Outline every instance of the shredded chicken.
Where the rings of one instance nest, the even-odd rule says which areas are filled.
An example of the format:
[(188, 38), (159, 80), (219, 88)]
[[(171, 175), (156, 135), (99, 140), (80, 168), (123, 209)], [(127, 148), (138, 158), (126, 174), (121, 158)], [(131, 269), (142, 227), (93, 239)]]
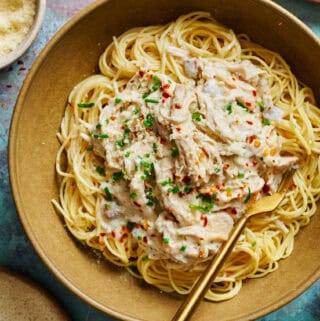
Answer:
[(120, 238), (123, 232), (123, 226), (127, 226), (135, 241), (140, 243), (151, 258), (164, 259), (191, 264), (214, 255), (222, 242), (227, 239), (235, 221), (243, 214), (250, 203), (264, 195), (276, 191), (284, 172), (297, 164), (296, 157), (281, 154), (282, 140), (277, 134), (272, 122), (282, 118), (282, 111), (273, 105), (265, 73), (247, 60), (239, 63), (223, 62), (212, 63), (197, 59), (185, 59), (185, 71), (191, 81), (186, 85), (173, 82), (167, 76), (141, 70), (130, 81), (125, 89), (105, 106), (100, 115), (100, 125), (92, 130), (94, 151), (105, 159), (105, 172), (110, 173), (101, 187), (106, 191), (106, 200), (98, 214), (98, 218), (106, 232)]

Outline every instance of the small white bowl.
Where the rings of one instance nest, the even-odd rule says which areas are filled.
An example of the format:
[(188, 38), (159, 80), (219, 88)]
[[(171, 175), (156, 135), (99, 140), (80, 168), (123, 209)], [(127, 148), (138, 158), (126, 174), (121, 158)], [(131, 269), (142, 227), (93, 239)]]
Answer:
[(36, 38), (40, 30), (43, 21), (45, 16), (46, 4), (46, 0), (36, 0), (36, 11), (34, 21), (28, 33), (23, 40), (16, 49), (6, 55), (0, 57), (0, 69), (2, 69), (9, 65), (15, 61), (24, 54), (31, 45)]

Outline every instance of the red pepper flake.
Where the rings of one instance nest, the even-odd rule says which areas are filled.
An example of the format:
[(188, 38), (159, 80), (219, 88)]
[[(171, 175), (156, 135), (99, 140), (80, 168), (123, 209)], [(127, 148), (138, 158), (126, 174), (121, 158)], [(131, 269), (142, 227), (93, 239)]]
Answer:
[(227, 276), (233, 275), (235, 273), (232, 271), (226, 271)]
[(166, 99), (172, 96), (167, 92), (164, 91), (162, 94), (162, 96)]
[(257, 94), (255, 89), (254, 91), (253, 89), (252, 93), (254, 97), (256, 97), (256, 93)]
[(247, 137), (247, 142), (251, 144), (255, 139), (257, 137), (254, 135)]
[(219, 202), (221, 200), (218, 198), (213, 199), (216, 201), (214, 202)]
[(257, 161), (253, 161), (252, 163), (254, 167), (257, 165)]
[(141, 115), (139, 118), (139, 120), (142, 120), (140, 121), (144, 120), (144, 115)]
[(246, 167), (249, 167), (249, 165), (247, 161), (245, 164)]
[(266, 193), (270, 192), (270, 186), (267, 184), (265, 184), (262, 189), (264, 193)]
[(127, 252), (128, 251), (128, 247), (125, 247), (125, 251)]
[(201, 240), (201, 241), (205, 239), (202, 237), (200, 237), (199, 240)]
[(101, 232), (100, 235), (101, 236), (105, 236), (107, 234), (105, 232)]
[(233, 215), (237, 214), (237, 212), (236, 208), (231, 208), (231, 214), (235, 214)]
[(252, 121), (248, 121), (247, 119), (246, 123), (250, 125), (253, 125), (253, 122)]
[(125, 125), (122, 125), (121, 128), (123, 131), (125, 129)]
[(169, 88), (170, 86), (170, 84), (168, 83), (161, 86), (162, 91), (163, 90), (165, 90)]
[(311, 176), (310, 178), (310, 175), (307, 175), (307, 179), (310, 180)]
[(17, 62), (19, 65), (23, 65), (25, 63), (21, 60), (17, 60), (19, 61)]
[(166, 139), (165, 139), (162, 137), (160, 137), (160, 142), (161, 144), (165, 144), (166, 143)]
[(138, 206), (136, 207), (141, 207), (141, 204), (137, 203), (139, 202), (134, 201), (134, 203), (133, 201), (134, 205)]
[(181, 132), (181, 128), (180, 127), (176, 127), (176, 131), (179, 132)]
[(12, 88), (12, 85), (6, 85), (7, 88)]
[(143, 237), (143, 242), (146, 243), (148, 243), (148, 240), (146, 236)]
[(179, 104), (175, 104), (174, 107), (176, 109), (182, 109), (182, 106)]
[(123, 240), (129, 236), (127, 235), (129, 234), (125, 233), (121, 236), (120, 241), (120, 243), (123, 243), (125, 241)]
[(223, 170), (227, 170), (230, 166), (231, 165), (227, 163), (223, 165)]
[(201, 220), (205, 221), (203, 222), (203, 226), (206, 227), (208, 224), (208, 220), (207, 216), (201, 216)]
[(114, 239), (116, 236), (115, 231), (112, 231), (111, 234), (111, 235)]
[(142, 226), (140, 224), (136, 223), (134, 223), (134, 227), (136, 228), (140, 228)]
[(28, 69), (24, 66), (23, 66), (18, 69), (21, 71)]
[(139, 76), (142, 78), (145, 74), (145, 71), (140, 70), (139, 72)]
[(251, 107), (252, 104), (249, 102), (245, 102), (245, 105), (249, 107)]
[(220, 185), (216, 185), (215, 188), (219, 190), (221, 189)]
[(116, 117), (115, 116), (111, 116), (110, 118), (112, 121), (116, 120)]
[(165, 103), (165, 99), (162, 99), (162, 103)]

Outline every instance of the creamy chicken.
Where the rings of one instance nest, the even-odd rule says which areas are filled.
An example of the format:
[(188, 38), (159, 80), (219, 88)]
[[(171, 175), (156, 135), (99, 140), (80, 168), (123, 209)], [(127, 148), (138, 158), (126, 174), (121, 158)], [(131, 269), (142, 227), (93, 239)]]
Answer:
[(297, 162), (297, 158), (281, 154), (282, 140), (271, 123), (282, 117), (282, 111), (273, 105), (265, 73), (249, 61), (237, 63), (225, 62), (212, 63), (197, 59), (184, 59), (185, 73), (191, 78), (188, 85), (175, 83), (166, 76), (142, 70), (131, 79), (124, 90), (103, 108), (98, 125), (92, 131), (94, 152), (105, 159), (106, 182), (100, 187), (105, 191), (106, 197), (97, 218), (107, 233), (121, 241), (131, 233), (135, 241), (143, 247), (150, 258), (171, 260), (178, 263), (192, 264), (206, 260), (216, 252), (222, 242), (227, 239), (235, 221), (244, 213), (248, 205), (259, 197), (276, 191), (283, 174)]

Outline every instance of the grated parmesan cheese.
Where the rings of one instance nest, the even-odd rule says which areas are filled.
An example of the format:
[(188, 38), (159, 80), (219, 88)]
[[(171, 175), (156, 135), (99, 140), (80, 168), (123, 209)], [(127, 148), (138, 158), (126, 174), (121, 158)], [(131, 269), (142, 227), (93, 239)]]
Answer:
[(1, 0), (0, 3), (0, 56), (5, 55), (16, 49), (23, 40), (33, 23), (35, 15), (35, 6), (36, 8), (35, 0)]

